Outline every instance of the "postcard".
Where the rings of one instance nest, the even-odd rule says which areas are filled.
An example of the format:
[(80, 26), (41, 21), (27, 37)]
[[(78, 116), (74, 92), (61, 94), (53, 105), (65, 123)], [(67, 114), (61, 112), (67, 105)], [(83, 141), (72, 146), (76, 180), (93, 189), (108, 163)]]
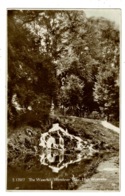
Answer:
[(120, 76), (121, 50), (120, 46), (121, 40), (121, 10), (113, 8), (108, 9), (96, 8), (91, 9), (87, 8), (73, 9), (17, 9), (7, 8), (7, 72), (8, 76), (7, 81), (7, 140), (7, 190), (71, 190), (94, 191), (120, 191), (120, 167), (119, 163), (120, 147), (120, 130), (119, 126), (120, 122), (120, 90)]

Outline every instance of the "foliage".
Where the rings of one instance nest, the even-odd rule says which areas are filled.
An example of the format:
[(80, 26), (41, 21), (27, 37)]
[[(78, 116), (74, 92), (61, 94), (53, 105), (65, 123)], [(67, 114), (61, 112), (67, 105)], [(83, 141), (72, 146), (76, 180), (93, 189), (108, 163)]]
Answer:
[(117, 83), (116, 72), (115, 68), (113, 69), (109, 67), (106, 68), (102, 70), (100, 68), (98, 75), (96, 76), (97, 78), (97, 82), (95, 84), (94, 95), (95, 99), (99, 104), (102, 109), (102, 112), (107, 116), (107, 120), (109, 120), (109, 115), (111, 115), (117, 119), (119, 119), (119, 87)]
[[(56, 109), (61, 107), (66, 110), (71, 115), (84, 116), (85, 114), (90, 115), (93, 111), (102, 112), (102, 114), (118, 119), (119, 113), (119, 66), (120, 62), (119, 58), (120, 54), (119, 47), (119, 31), (115, 24), (103, 18), (86, 18), (85, 13), (81, 10), (9, 10), (8, 13), (8, 108), (9, 120), (20, 119), (22, 115), (33, 116), (37, 119), (48, 119), (52, 102), (54, 103)], [(14, 104), (14, 97), (16, 97), (16, 100)]]
[[(35, 116), (37, 112), (37, 117), (42, 118), (46, 118), (49, 113), (49, 109), (51, 105), (51, 97), (55, 96), (57, 82), (54, 66), (50, 57), (46, 56), (39, 52), (39, 45), (36, 40), (37, 35), (33, 34), (27, 25), (22, 24), (22, 13), (14, 11), (8, 11), (8, 74), (9, 72), (8, 79), (8, 101), (9, 119), (15, 119), (15, 117), (18, 119), (22, 113), (29, 113), (29, 108)], [(17, 98), (17, 101), (20, 108), (15, 108), (12, 102), (13, 98), (16, 94)], [(27, 19), (27, 14), (26, 17)]]

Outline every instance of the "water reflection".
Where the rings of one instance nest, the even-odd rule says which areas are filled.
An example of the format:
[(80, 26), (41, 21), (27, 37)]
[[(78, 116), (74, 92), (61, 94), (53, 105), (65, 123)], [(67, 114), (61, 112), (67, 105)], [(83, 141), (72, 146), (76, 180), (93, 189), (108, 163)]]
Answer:
[(89, 159), (93, 156), (94, 152), (93, 151), (93, 155), (92, 152), (91, 154), (89, 149), (87, 149), (81, 152), (76, 152), (74, 153), (73, 151), (69, 153), (68, 152), (68, 151), (55, 150), (47, 149), (48, 150), (44, 150), (40, 156), (40, 161), (41, 165), (45, 165), (49, 167), (50, 169), (51, 167), (52, 172), (56, 173), (60, 173), (58, 172), (63, 169), (68, 167), (68, 165), (73, 164), (77, 162), (79, 162), (83, 159)]
[[(8, 163), (8, 177), (7, 188), (10, 190), (18, 189), (23, 190), (48, 190), (52, 189), (57, 190), (68, 190), (72, 181), (71, 180), (74, 175), (76, 177), (82, 174), (86, 174), (94, 163), (95, 162), (96, 162), (98, 157), (94, 155), (94, 157), (91, 152), (87, 149), (80, 152), (73, 151), (67, 152), (69, 151), (55, 150), (48, 150), (50, 149), (42, 151), (39, 155), (31, 155), (29, 154), (19, 157), (11, 162)], [(21, 182), (17, 180), (17, 182), (16, 179), (25, 179), (25, 181), (21, 181)], [(31, 177), (34, 181), (30, 181)], [(16, 180), (14, 182), (13, 179), (15, 179)]]

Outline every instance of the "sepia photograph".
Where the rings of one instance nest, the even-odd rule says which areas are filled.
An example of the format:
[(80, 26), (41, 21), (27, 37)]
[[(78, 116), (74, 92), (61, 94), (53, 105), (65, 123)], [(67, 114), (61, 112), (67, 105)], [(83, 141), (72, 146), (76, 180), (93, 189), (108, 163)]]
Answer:
[(7, 9), (7, 183), (6, 190), (67, 190), (90, 191), (120, 191), (120, 87), (120, 71), (121, 57), (120, 53), (121, 39), (121, 9), (89, 9)]

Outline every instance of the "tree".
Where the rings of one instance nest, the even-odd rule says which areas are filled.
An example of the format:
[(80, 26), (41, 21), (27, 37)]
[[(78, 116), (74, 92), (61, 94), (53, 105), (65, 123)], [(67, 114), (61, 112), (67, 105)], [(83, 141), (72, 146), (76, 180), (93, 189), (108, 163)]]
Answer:
[(97, 101), (102, 111), (102, 113), (104, 113), (107, 118), (108, 121), (111, 114), (114, 118), (118, 119), (119, 117), (119, 87), (117, 83), (117, 73), (115, 68), (110, 67), (106, 67), (104, 68), (100, 68), (97, 77), (96, 75), (97, 80), (95, 84), (94, 93), (95, 101)]
[(99, 56), (99, 60), (101, 64), (98, 69), (96, 76), (96, 80), (94, 86), (94, 91), (93, 93), (95, 101), (98, 103), (101, 109), (103, 114), (106, 115), (108, 121), (110, 116), (111, 117), (117, 120), (119, 119), (119, 69), (119, 64), (120, 66), (119, 57), (119, 31), (115, 25), (111, 22), (104, 19), (100, 19), (99, 21), (98, 19), (99, 28), (101, 28), (100, 33), (101, 31), (101, 43), (100, 41), (101, 48)]
[[(8, 11), (8, 90), (8, 97), (9, 113), (15, 115), (22, 113), (16, 109), (12, 103), (12, 99), (16, 96), (17, 102), (22, 111), (36, 114), (36, 118), (42, 118), (43, 113), (46, 119), (49, 114), (52, 101), (56, 107), (60, 105), (70, 108), (71, 114), (80, 115), (84, 116), (84, 112), (90, 113), (94, 110), (99, 110), (99, 107), (102, 107), (99, 98), (99, 86), (109, 80), (107, 74), (107, 79), (103, 76), (105, 80), (101, 80), (101, 74), (106, 75), (109, 71), (112, 79), (113, 91), (117, 91), (117, 98), (118, 96), (118, 89), (116, 86), (115, 82), (118, 78), (119, 66), (119, 32), (113, 23), (103, 18), (86, 18), (85, 13), (81, 10), (76, 11), (72, 10), (68, 11), (60, 10), (19, 10), (11, 11)], [(113, 82), (113, 74), (116, 76)]]
[(61, 88), (60, 96), (61, 104), (62, 105), (67, 108), (68, 108), (70, 114), (72, 114), (80, 116), (81, 110), (81, 105), (83, 93), (84, 82), (78, 78), (78, 77), (74, 75), (69, 75), (71, 76), (67, 76), (63, 83), (63, 84)]
[[(46, 119), (49, 114), (49, 110), (51, 106), (51, 101), (53, 97), (55, 97), (57, 83), (55, 66), (49, 54), (43, 54), (40, 50), (41, 44), (38, 40), (38, 34), (34, 33), (37, 28), (32, 25), (28, 21), (33, 22), (38, 19), (38, 13), (30, 11), (28, 13), (24, 11), (13, 11), (9, 10), (8, 13), (8, 103), (9, 119), (18, 119), (22, 113), (27, 115), (33, 113), (34, 115), (34, 119)], [(14, 96), (16, 96), (18, 105), (20, 105), (20, 109), (16, 107), (15, 108), (16, 104), (11, 103)], [(30, 107), (30, 112), (29, 110)]]

